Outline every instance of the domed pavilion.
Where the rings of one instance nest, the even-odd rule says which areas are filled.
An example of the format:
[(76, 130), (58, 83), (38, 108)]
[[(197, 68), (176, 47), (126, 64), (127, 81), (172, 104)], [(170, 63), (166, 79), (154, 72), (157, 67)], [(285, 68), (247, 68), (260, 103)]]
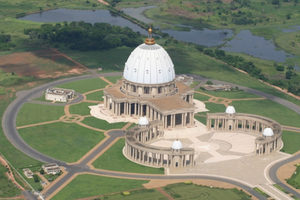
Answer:
[(149, 121), (158, 120), (163, 121), (163, 128), (170, 128), (192, 126), (194, 122), (194, 114), (195, 108), (193, 105), (193, 100), (194, 90), (180, 81), (176, 81), (175, 74), (174, 65), (170, 57), (163, 47), (155, 43), (155, 41), (152, 37), (152, 31), (151, 27), (148, 31), (149, 35), (143, 44), (140, 45), (132, 51), (125, 64), (123, 76), (114, 87), (106, 88), (104, 91), (104, 104), (105, 108), (117, 116), (129, 116), (139, 118), (142, 116), (148, 117)]

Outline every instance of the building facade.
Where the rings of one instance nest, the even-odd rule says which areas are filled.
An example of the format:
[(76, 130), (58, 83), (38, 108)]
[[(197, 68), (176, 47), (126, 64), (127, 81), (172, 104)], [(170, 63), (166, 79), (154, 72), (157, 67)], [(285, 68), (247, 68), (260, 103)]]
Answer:
[(50, 88), (46, 90), (45, 95), (45, 99), (47, 100), (63, 102), (69, 102), (67, 101), (73, 99), (75, 95), (75, 91), (70, 89), (54, 88)]

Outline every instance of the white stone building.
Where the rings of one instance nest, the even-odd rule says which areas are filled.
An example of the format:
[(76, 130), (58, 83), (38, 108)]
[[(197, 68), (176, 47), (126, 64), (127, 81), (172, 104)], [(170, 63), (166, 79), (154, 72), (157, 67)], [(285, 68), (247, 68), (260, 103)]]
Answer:
[(69, 100), (74, 98), (75, 91), (70, 89), (54, 88), (50, 88), (46, 90), (45, 97), (46, 100), (56, 101), (63, 102), (67, 102)]

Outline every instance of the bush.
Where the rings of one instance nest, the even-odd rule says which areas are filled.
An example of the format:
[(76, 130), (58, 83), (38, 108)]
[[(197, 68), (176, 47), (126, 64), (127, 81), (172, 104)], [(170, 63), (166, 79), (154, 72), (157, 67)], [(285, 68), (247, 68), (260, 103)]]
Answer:
[(205, 84), (209, 85), (213, 85), (213, 82), (209, 80), (205, 82), (207, 83)]
[(284, 71), (285, 67), (284, 69), (284, 66), (279, 65), (276, 67), (277, 71)]

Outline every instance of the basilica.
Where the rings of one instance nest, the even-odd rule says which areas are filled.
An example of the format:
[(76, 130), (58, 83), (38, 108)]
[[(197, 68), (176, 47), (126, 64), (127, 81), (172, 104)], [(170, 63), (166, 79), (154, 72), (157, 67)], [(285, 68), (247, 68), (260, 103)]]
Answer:
[(148, 37), (145, 42), (137, 47), (131, 54), (125, 64), (123, 77), (115, 86), (104, 90), (104, 104), (105, 108), (111, 111), (118, 116), (124, 115), (127, 116), (146, 116), (150, 121), (155, 120), (159, 120), (163, 122), (163, 128), (169, 128), (192, 126), (193, 124), (194, 114), (195, 108), (193, 104), (193, 98), (194, 90), (182, 82), (175, 79), (175, 72), (173, 63), (169, 55), (160, 45), (156, 44), (154, 39), (152, 37), (152, 30), (150, 27)]

